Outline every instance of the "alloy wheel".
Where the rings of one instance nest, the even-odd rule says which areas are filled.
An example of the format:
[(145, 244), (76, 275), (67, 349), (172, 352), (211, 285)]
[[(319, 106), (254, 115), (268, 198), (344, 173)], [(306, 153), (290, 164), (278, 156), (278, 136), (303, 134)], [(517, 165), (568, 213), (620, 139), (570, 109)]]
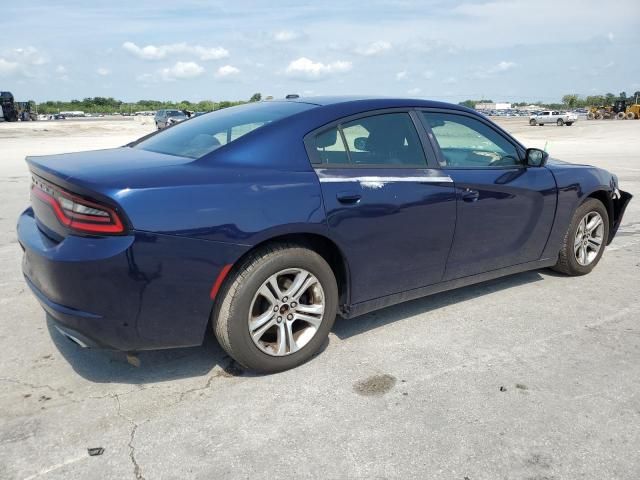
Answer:
[(599, 212), (591, 211), (584, 216), (577, 228), (574, 240), (574, 252), (576, 260), (580, 266), (586, 266), (590, 264), (596, 259), (604, 241), (604, 233), (605, 229), (603, 220)]
[(325, 296), (322, 286), (317, 278), (306, 270), (299, 268), (288, 268), (269, 277), (260, 287), (254, 296), (249, 312), (248, 323), (249, 332), (254, 343), (261, 351), (273, 356), (284, 356), (292, 354), (301, 349), (315, 336), (323, 320), (325, 308)]

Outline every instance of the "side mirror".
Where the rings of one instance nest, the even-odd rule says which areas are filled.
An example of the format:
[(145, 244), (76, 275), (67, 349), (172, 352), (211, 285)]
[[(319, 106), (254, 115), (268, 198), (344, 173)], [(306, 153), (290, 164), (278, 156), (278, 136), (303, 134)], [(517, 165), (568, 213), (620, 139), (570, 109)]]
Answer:
[(527, 166), (534, 167), (542, 167), (546, 164), (548, 157), (548, 153), (542, 150), (535, 148), (530, 148), (526, 150), (526, 162)]
[(358, 137), (354, 139), (354, 145), (355, 149), (362, 151), (368, 151), (368, 138), (364, 137)]

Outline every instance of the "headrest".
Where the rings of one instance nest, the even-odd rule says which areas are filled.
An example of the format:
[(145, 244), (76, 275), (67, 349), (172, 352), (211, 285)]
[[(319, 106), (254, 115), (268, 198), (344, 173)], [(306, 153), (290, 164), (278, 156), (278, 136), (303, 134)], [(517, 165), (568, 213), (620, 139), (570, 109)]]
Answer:
[(317, 136), (315, 141), (316, 145), (316, 148), (323, 148), (331, 146), (336, 144), (337, 140), (337, 129), (333, 128), (324, 132)]

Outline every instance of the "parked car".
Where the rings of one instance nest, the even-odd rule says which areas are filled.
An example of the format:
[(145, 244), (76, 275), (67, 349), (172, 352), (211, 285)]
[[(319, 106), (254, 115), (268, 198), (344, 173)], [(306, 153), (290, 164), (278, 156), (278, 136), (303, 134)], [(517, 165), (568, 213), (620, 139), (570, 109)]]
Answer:
[(155, 115), (155, 123), (158, 130), (165, 128), (185, 120), (189, 118), (183, 111), (180, 110), (165, 109), (161, 110), (158, 110)]
[(532, 114), (528, 123), (532, 126), (538, 125), (542, 126), (546, 123), (554, 123), (560, 126), (566, 125), (570, 126), (579, 119), (578, 118), (577, 114), (557, 111), (543, 111), (536, 114)]
[(593, 270), (616, 233), (631, 195), (620, 190), (616, 176), (600, 168), (551, 160), (543, 150), (528, 148), (484, 116), (464, 107), (437, 102), (402, 99), (317, 98), (252, 103), (203, 115), (120, 148), (26, 158), (32, 175), (31, 206), (20, 215), (17, 231), (24, 252), (23, 269), (26, 281), (59, 331), (82, 346), (100, 346), (127, 351), (199, 345), (210, 327), (227, 353), (244, 366), (261, 372), (275, 372), (300, 365), (321, 349), (338, 313), (348, 318), (411, 299), (523, 271), (551, 267), (568, 275), (583, 275)]

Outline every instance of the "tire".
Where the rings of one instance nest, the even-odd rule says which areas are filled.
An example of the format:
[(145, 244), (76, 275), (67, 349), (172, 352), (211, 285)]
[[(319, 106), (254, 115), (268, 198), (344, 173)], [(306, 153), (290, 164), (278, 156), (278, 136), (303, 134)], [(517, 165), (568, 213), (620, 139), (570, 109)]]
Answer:
[(565, 124), (566, 126), (570, 126), (574, 123), (572, 122), (566, 122)]
[(595, 116), (595, 120), (600, 120), (604, 119), (604, 116), (602, 114), (598, 113)]
[(557, 123), (558, 126), (563, 126), (564, 124), (564, 123), (563, 119), (559, 118), (561, 119), (558, 119), (556, 123)]
[(587, 117), (588, 120), (593, 120), (595, 118), (595, 114), (592, 112), (588, 112)]
[(530, 119), (529, 124), (531, 126), (535, 126), (537, 123), (535, 119)]
[(630, 120), (632, 120), (636, 118), (634, 113), (633, 112), (629, 112), (626, 114), (626, 118)]
[(538, 123), (538, 125), (542, 127), (544, 124), (542, 123)]
[[(558, 261), (553, 269), (564, 274), (572, 276), (584, 275), (590, 273), (600, 260), (604, 251), (609, 232), (609, 219), (607, 210), (601, 201), (593, 198), (588, 198), (585, 202), (576, 209), (570, 225), (564, 237), (562, 246), (559, 253)], [(600, 247), (588, 264), (582, 264), (578, 261), (576, 250), (581, 248), (579, 244), (576, 248), (576, 235), (581, 228), (584, 220), (587, 215), (593, 215), (598, 214), (602, 221)], [(595, 234), (592, 238), (596, 238)]]
[[(241, 365), (254, 371), (265, 373), (275, 373), (301, 365), (317, 353), (325, 342), (335, 320), (338, 301), (337, 283), (332, 270), (323, 257), (313, 251), (294, 244), (276, 244), (259, 250), (252, 254), (235, 269), (225, 283), (219, 294), (220, 299), (212, 315), (212, 322), (215, 334), (222, 348)], [(301, 313), (288, 308), (302, 306), (306, 293), (298, 298), (300, 305), (283, 296), (274, 295), (274, 289), (266, 287), (276, 303), (268, 302), (260, 293), (269, 281), (274, 278), (282, 280), (289, 271), (305, 272), (315, 278), (320, 287), (319, 292), (315, 285), (308, 290), (314, 289), (313, 294), (325, 301), (317, 328), (293, 315)], [(253, 330), (254, 337), (265, 326), (271, 324), (255, 342), (250, 329), (251, 318), (260, 326)], [(259, 319), (271, 311), (271, 307), (281, 307), (272, 313), (269, 320), (261, 324)], [(282, 354), (276, 351), (283, 336), (285, 348)], [(279, 288), (289, 288), (296, 278), (294, 272), (290, 285), (282, 284)], [(296, 351), (291, 351), (301, 341), (306, 342)], [(289, 335), (285, 332), (300, 329)], [(294, 318), (290, 323), (287, 319), (290, 315)], [(262, 307), (255, 311), (260, 302)]]

